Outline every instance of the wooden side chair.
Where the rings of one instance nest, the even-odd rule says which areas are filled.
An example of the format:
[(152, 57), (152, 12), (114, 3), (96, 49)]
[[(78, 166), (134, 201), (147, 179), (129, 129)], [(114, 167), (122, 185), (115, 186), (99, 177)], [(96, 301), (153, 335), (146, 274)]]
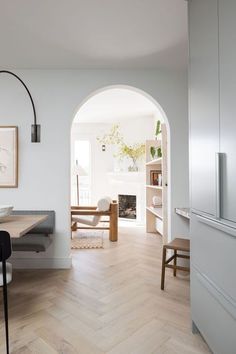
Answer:
[(8, 319), (8, 303), (7, 288), (7, 284), (11, 282), (12, 278), (12, 268), (11, 264), (6, 262), (7, 259), (11, 256), (12, 250), (11, 245), (11, 241), (9, 233), (5, 231), (0, 231), (0, 262), (1, 260), (0, 269), (0, 287), (3, 287), (3, 295), (4, 311), (5, 323), (6, 345), (6, 353), (9, 354), (9, 340)]
[[(97, 206), (71, 206), (71, 221), (72, 223), (71, 230), (74, 231), (82, 229), (83, 230), (109, 230), (109, 240), (113, 242), (117, 241), (118, 237), (118, 205), (117, 201), (111, 199), (106, 197), (107, 198), (101, 198), (98, 202)], [(102, 217), (108, 217), (108, 220), (103, 220)], [(101, 223), (106, 223), (106, 226), (101, 225)]]
[[(168, 243), (163, 246), (162, 263), (161, 285), (161, 289), (164, 290), (165, 278), (165, 268), (169, 268), (173, 269), (173, 275), (176, 276), (177, 270), (185, 271), (189, 272), (191, 268), (177, 265), (177, 258), (179, 258), (190, 259), (190, 255), (180, 254), (179, 255), (178, 251), (185, 252), (190, 252), (190, 239), (176, 238), (175, 239)], [(173, 255), (167, 259), (166, 258), (167, 254), (167, 250), (173, 250)], [(173, 261), (173, 265), (169, 264), (172, 260)]]

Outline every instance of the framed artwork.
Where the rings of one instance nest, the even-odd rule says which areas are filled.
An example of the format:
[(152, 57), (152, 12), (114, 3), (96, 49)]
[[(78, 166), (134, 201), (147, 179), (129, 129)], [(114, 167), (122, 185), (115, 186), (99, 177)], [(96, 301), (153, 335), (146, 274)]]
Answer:
[(160, 185), (160, 183), (159, 185), (161, 172), (160, 170), (151, 170), (150, 173), (150, 184), (156, 186)]
[(18, 128), (15, 126), (0, 126), (0, 188), (13, 188), (18, 186)]

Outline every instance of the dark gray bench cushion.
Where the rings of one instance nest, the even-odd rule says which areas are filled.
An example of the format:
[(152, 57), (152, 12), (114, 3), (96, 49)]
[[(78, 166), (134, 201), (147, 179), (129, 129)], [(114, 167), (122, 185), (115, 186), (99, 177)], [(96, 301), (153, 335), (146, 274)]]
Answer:
[(15, 210), (11, 213), (14, 215), (48, 215), (48, 217), (45, 221), (38, 225), (34, 228), (28, 233), (26, 235), (16, 239), (12, 238), (12, 247), (13, 251), (34, 252), (45, 252), (52, 242), (51, 238), (48, 236), (54, 233), (55, 225), (55, 211), (42, 210), (38, 211), (32, 210)]
[(17, 251), (30, 252), (30, 251), (35, 252), (45, 252), (52, 242), (52, 241), (49, 236), (33, 234), (28, 234), (20, 238), (16, 239), (12, 239), (12, 247), (13, 251)]

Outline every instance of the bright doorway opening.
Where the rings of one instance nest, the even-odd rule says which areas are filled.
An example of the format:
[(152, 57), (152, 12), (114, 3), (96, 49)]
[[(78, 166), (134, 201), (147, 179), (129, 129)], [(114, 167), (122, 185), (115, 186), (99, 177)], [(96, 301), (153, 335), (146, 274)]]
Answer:
[(130, 228), (140, 227), (149, 232), (168, 239), (169, 229), (170, 201), (169, 138), (169, 128), (167, 119), (162, 109), (153, 99), (143, 92), (127, 86), (116, 86), (105, 88), (91, 95), (80, 107), (73, 120), (71, 132), (71, 206), (96, 206), (100, 199), (107, 196), (119, 203), (118, 211), (119, 229), (123, 227)]

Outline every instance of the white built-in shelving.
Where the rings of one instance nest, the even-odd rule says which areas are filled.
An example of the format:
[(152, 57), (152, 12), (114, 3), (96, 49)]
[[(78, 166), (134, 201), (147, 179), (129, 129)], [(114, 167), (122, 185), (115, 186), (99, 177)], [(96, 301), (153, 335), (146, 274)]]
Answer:
[[(168, 237), (168, 228), (167, 230), (168, 223), (167, 216), (168, 218), (167, 207), (167, 196), (168, 190), (167, 175), (167, 135), (166, 128), (165, 124), (162, 124), (162, 131), (160, 139), (154, 140), (147, 140), (146, 143), (146, 228), (147, 232), (155, 233), (157, 232), (163, 236), (163, 242), (166, 242)], [(150, 149), (153, 145), (156, 149), (161, 148), (162, 157), (156, 157), (152, 158), (150, 151)], [(159, 197), (160, 205), (156, 206), (153, 205), (153, 197), (155, 196)], [(152, 178), (153, 172), (156, 176), (161, 175), (163, 180), (156, 180), (156, 178), (154, 182)]]
[(162, 190), (162, 186), (150, 185), (146, 185), (146, 188), (157, 189), (158, 190)]
[(163, 164), (162, 163), (162, 157), (158, 158), (151, 160), (147, 162), (146, 161), (146, 166), (159, 165)]
[(151, 207), (146, 207), (147, 210), (160, 219), (163, 220), (163, 211), (162, 207), (157, 207), (149, 206)]

